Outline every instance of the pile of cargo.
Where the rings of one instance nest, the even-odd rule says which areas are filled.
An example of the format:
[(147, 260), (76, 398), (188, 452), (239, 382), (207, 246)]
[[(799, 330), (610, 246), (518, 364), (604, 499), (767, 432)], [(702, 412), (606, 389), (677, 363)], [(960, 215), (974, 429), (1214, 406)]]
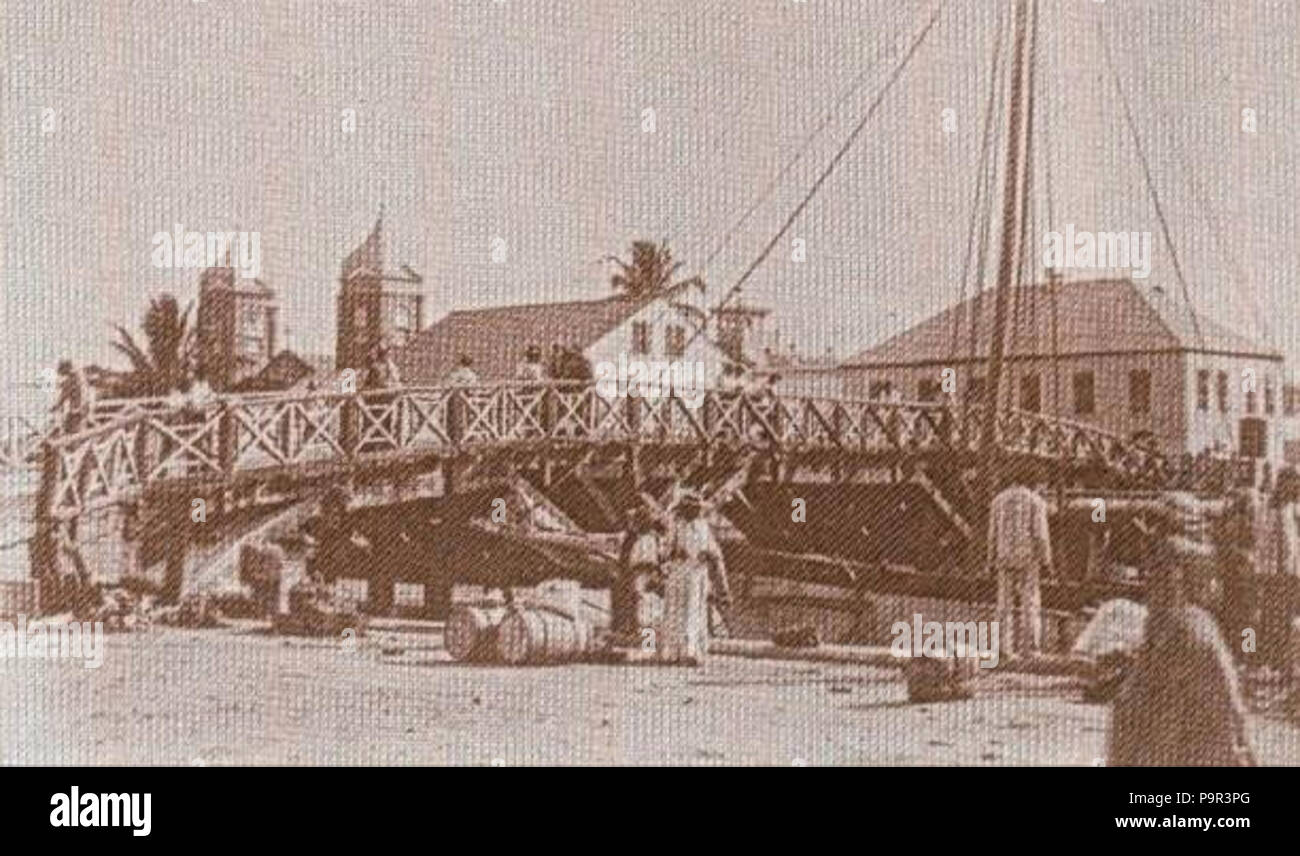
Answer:
[(447, 651), (457, 661), (516, 665), (573, 662), (592, 656), (602, 648), (609, 629), (610, 612), (593, 591), (584, 591), (575, 580), (554, 580), (531, 589), (515, 589), (506, 597), (488, 597), (454, 604), (446, 625), (445, 642)]

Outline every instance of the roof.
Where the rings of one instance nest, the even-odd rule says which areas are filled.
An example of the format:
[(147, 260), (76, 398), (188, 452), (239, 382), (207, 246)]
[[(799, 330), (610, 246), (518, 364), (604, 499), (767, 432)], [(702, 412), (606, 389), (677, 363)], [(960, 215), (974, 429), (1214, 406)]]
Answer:
[(232, 388), (234, 392), (261, 392), (287, 390), (311, 377), (328, 377), (331, 372), (327, 361), (323, 364), (320, 357), (309, 355), (304, 357), (288, 349), (281, 351), (273, 357), (257, 372), (234, 384)]
[[(1056, 307), (1056, 354), (1061, 356), (1184, 351), (1282, 359), (1280, 352), (1232, 331), (1222, 325), (1158, 294), (1149, 297), (1130, 279), (1099, 279), (1027, 286), (1008, 309), (1006, 353), (1009, 360), (1053, 355), (1053, 301)], [(957, 361), (971, 355), (971, 316), (978, 311), (975, 357), (983, 360), (989, 352), (995, 307), (993, 291), (985, 291), (982, 296), (961, 302), (846, 360), (842, 366), (867, 368)]]
[(473, 360), (473, 369), (483, 381), (511, 379), (528, 345), (539, 345), (546, 359), (553, 343), (585, 351), (648, 304), (668, 296), (667, 292), (650, 297), (635, 299), (620, 295), (601, 299), (516, 305), (453, 311), (416, 336), (394, 355), (403, 381), (414, 383), (438, 383), (457, 366), (458, 355), (465, 354)]

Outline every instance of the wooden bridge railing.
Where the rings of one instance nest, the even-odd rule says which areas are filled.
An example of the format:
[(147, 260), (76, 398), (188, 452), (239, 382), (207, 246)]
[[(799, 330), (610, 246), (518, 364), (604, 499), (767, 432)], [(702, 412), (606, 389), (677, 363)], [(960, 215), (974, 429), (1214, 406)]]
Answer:
[[(950, 408), (942, 404), (785, 397), (720, 390), (699, 391), (694, 397), (604, 397), (593, 384), (549, 383), (465, 387), (412, 387), (356, 394), (311, 393), (220, 398), (198, 406), (136, 406), (88, 430), (45, 442), (42, 501), (51, 518), (74, 517), (90, 506), (117, 502), (147, 487), (165, 482), (230, 482), (242, 475), (294, 470), (305, 465), (325, 463), (359, 466), (421, 455), (449, 455), (477, 448), (536, 443), (746, 444), (786, 451), (826, 449), (869, 454), (975, 451), (982, 447), (982, 414), (978, 408)], [(999, 419), (997, 445), (1006, 452), (1092, 464), (1159, 482), (1173, 470), (1163, 458), (1090, 426), (1057, 421), (1045, 415), (1009, 411)]]

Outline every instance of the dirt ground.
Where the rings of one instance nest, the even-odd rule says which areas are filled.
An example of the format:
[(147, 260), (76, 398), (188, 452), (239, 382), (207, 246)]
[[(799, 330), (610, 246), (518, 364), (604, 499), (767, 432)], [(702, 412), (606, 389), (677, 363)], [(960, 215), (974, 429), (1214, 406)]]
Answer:
[[(700, 669), (646, 666), (579, 665), (513, 668), (450, 663), (435, 632), (377, 631), (358, 641), (284, 639), (245, 627), (216, 630), (153, 629), (144, 633), (107, 635), (104, 662), (97, 671), (72, 660), (0, 659), (0, 763), (70, 765), (361, 765), (594, 765), (1100, 765), (1110, 711), (1084, 702), (1068, 679), (1003, 674), (980, 679), (974, 700), (909, 706), (897, 670), (851, 665), (714, 657)], [(1300, 730), (1272, 718), (1253, 717), (1253, 741), (1264, 764), (1300, 764)]]

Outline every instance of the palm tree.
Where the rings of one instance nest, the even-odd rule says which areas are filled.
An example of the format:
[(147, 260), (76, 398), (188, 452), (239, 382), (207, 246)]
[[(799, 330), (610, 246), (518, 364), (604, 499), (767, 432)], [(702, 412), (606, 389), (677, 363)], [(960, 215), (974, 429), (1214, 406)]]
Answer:
[(182, 311), (175, 296), (164, 295), (151, 299), (142, 324), (145, 344), (142, 348), (123, 326), (114, 326), (119, 337), (110, 344), (130, 361), (130, 371), (116, 373), (110, 386), (114, 395), (122, 397), (144, 397), (163, 396), (186, 388), (193, 376), (193, 331), (189, 325), (190, 305)]
[(619, 270), (612, 275), (610, 281), (613, 289), (633, 298), (645, 298), (679, 285), (690, 283), (702, 288), (703, 282), (697, 277), (676, 284), (672, 280), (684, 263), (674, 260), (666, 242), (634, 241), (632, 245), (631, 262), (626, 262), (615, 256), (608, 256), (605, 260), (617, 266)]

